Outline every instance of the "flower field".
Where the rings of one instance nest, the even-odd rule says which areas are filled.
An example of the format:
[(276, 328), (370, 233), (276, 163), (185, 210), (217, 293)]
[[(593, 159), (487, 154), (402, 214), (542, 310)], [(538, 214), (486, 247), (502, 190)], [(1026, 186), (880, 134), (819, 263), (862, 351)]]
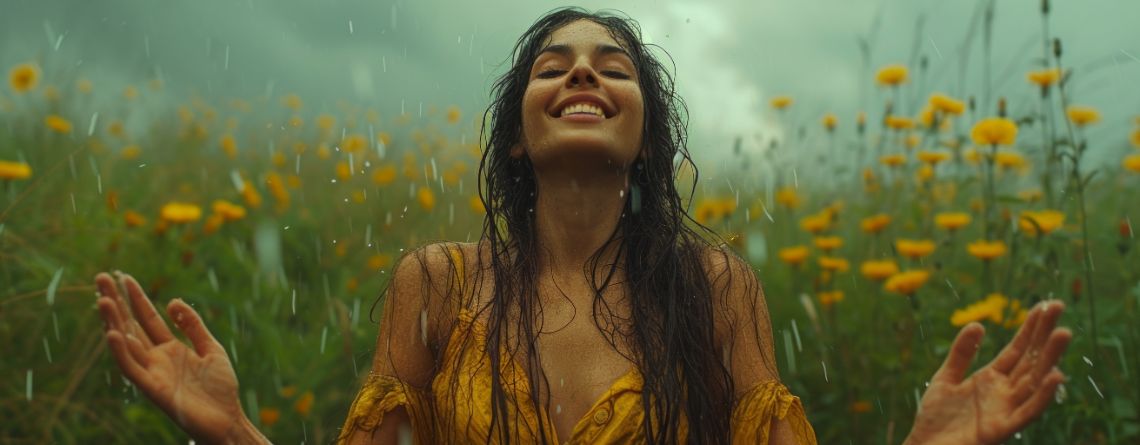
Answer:
[[(146, 78), (127, 85), (97, 85), (61, 61), (47, 59), (7, 66), (0, 94), (0, 335), (7, 356), (0, 362), (0, 443), (171, 443), (186, 437), (120, 376), (102, 336), (91, 278), (101, 270), (121, 270), (135, 275), (158, 304), (182, 297), (200, 312), (237, 367), (244, 409), (267, 436), (283, 442), (327, 443), (334, 437), (371, 362), (379, 297), (393, 263), (405, 250), (435, 240), (476, 240), (485, 214), (476, 189), (482, 112), (439, 103), (417, 113), (385, 115), (361, 105), (279, 92), (242, 98), (186, 97), (171, 105), (163, 82)], [(882, 65), (871, 73), (882, 100), (856, 115), (807, 115), (792, 96), (773, 97), (769, 105), (774, 120), (798, 132), (767, 147), (763, 161), (772, 175), (701, 167), (699, 193), (689, 201), (692, 219), (713, 229), (756, 268), (767, 296), (781, 378), (801, 398), (821, 443), (899, 443), (909, 430), (920, 395), (961, 325), (980, 321), (988, 331), (977, 365), (995, 356), (1038, 300), (1062, 299), (1074, 340), (1061, 366), (1069, 378), (1046, 414), (1010, 443), (1135, 443), (1140, 440), (1140, 242), (1140, 116), (1105, 116), (1066, 89), (1081, 73), (1067, 66), (1061, 40), (1046, 39), (1040, 66), (1010, 82), (987, 103), (980, 92), (925, 86), (926, 63)], [(1107, 122), (1128, 121), (1127, 127), (1092, 147), (1088, 134)], [(693, 169), (681, 163), (677, 180), (690, 184)], [(827, 156), (792, 156), (811, 148)], [(1090, 162), (1094, 150), (1113, 162)], [(113, 107), (92, 97), (113, 97)]]

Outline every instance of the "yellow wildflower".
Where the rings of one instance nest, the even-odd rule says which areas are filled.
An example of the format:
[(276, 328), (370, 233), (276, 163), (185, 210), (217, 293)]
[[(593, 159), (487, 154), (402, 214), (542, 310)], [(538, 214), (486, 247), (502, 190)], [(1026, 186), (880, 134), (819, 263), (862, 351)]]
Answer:
[(933, 93), (929, 100), (929, 104), (936, 110), (942, 113), (952, 115), (959, 115), (964, 111), (965, 107), (964, 102), (955, 99), (947, 95), (940, 93)]
[(992, 241), (981, 240), (969, 243), (967, 246), (968, 253), (973, 256), (986, 261), (992, 260), (1005, 254), (1007, 250), (1005, 243), (999, 240)]
[(127, 86), (124, 90), (124, 98), (129, 101), (137, 98), (138, 94), (138, 89), (133, 86)]
[(207, 217), (202, 229), (203, 234), (207, 235), (217, 232), (223, 224), (225, 220), (224, 216), (215, 213)]
[(929, 278), (930, 273), (925, 270), (913, 270), (909, 271), (903, 272), (894, 275), (887, 279), (884, 285), (885, 290), (906, 295), (911, 295), (924, 285)]
[(477, 194), (469, 199), (469, 205), (473, 212), (478, 213), (486, 213), (486, 209), (481, 199)]
[(259, 418), (262, 426), (267, 427), (272, 427), (280, 418), (280, 412), (278, 409), (265, 407), (267, 408), (261, 408), (259, 412)]
[(915, 125), (914, 120), (908, 117), (891, 115), (885, 118), (885, 123), (887, 127), (897, 130), (906, 130), (914, 128)]
[(1023, 200), (1029, 203), (1035, 202), (1039, 200), (1043, 197), (1043, 192), (1039, 189), (1026, 189), (1018, 192), (1018, 197)]
[(1132, 145), (1136, 148), (1140, 148), (1140, 129), (1137, 129), (1132, 132), (1130, 137), (1130, 141)]
[(983, 300), (979, 302), (972, 304), (963, 309), (955, 310), (950, 319), (951, 324), (956, 327), (960, 327), (972, 322), (980, 322), (985, 320), (989, 320), (994, 323), (1001, 323), (1003, 319), (1005, 309), (1009, 304), (1008, 298), (999, 293), (992, 293)]
[(170, 202), (162, 207), (160, 215), (163, 220), (172, 223), (180, 224), (192, 222), (198, 220), (201, 216), (201, 208), (194, 204), (177, 202)]
[(461, 113), (459, 107), (454, 105), (450, 105), (447, 110), (447, 121), (452, 124), (458, 123), (461, 118)]
[(819, 300), (821, 306), (825, 308), (829, 307), (835, 303), (843, 301), (844, 297), (844, 293), (840, 290), (833, 290), (831, 291), (824, 291), (820, 292), (817, 296)]
[(253, 208), (257, 208), (261, 206), (262, 198), (250, 181), (246, 180), (243, 185), (241, 193), (247, 205)]
[(141, 214), (135, 211), (131, 210), (127, 210), (124, 214), (124, 221), (128, 227), (141, 227), (147, 225), (147, 219)]
[(330, 132), (336, 124), (336, 117), (326, 114), (321, 114), (316, 120), (316, 124), (318, 128), (324, 132)]
[(884, 260), (880, 261), (870, 260), (862, 263), (860, 270), (863, 276), (874, 281), (881, 281), (899, 273), (899, 269), (896, 263), (891, 260)]
[(837, 126), (837, 116), (832, 113), (826, 113), (822, 118), (821, 122), (824, 128), (829, 132), (834, 131)]
[(1100, 119), (1099, 111), (1094, 108), (1086, 106), (1071, 105), (1066, 110), (1069, 120), (1079, 127), (1084, 127), (1090, 124), (1098, 122)]
[(1031, 235), (1038, 235), (1038, 228), (1042, 234), (1048, 234), (1059, 228), (1063, 223), (1065, 217), (1064, 213), (1054, 210), (1042, 210), (1040, 211), (1022, 211), (1019, 220), (1019, 226), (1022, 231)]
[(772, 107), (778, 110), (783, 110), (790, 106), (794, 101), (790, 96), (777, 96), (772, 99), (770, 103)]
[(221, 147), (226, 155), (231, 159), (235, 159), (237, 155), (237, 149), (236, 142), (233, 136), (229, 134), (226, 134), (221, 137), (220, 143)]
[(39, 69), (35, 64), (29, 63), (26, 63), (15, 66), (9, 73), (9, 84), (12, 90), (18, 93), (23, 93), (35, 88), (39, 80), (40, 74)]
[(314, 395), (311, 391), (307, 391), (302, 395), (301, 395), (295, 403), (294, 406), (295, 411), (303, 416), (307, 417), (311, 411), (314, 399)]
[(790, 209), (794, 209), (799, 207), (801, 203), (801, 199), (794, 188), (790, 187), (783, 187), (776, 192), (776, 196), (775, 198), (777, 203)]
[(846, 259), (842, 258), (826, 256), (822, 256), (818, 259), (818, 263), (821, 268), (828, 271), (837, 272), (845, 272), (849, 270), (849, 263)]
[(64, 134), (70, 133), (72, 130), (72, 125), (70, 121), (60, 116), (52, 114), (45, 118), (45, 124), (51, 129), (57, 133)]
[(395, 180), (397, 172), (395, 167), (390, 164), (385, 164), (385, 165), (373, 171), (372, 176), (373, 182), (378, 185), (386, 185), (391, 183)]
[(214, 201), (212, 206), (213, 212), (222, 216), (227, 221), (236, 221), (245, 217), (246, 211), (244, 207), (221, 199)]
[(996, 165), (1001, 168), (1004, 169), (1024, 168), (1028, 166), (1028, 162), (1020, 153), (1011, 151), (1001, 151), (995, 154), (994, 160)]
[(436, 203), (436, 199), (434, 194), (429, 187), (420, 187), (417, 191), (417, 200), (422, 208), (429, 211), (433, 210)]
[(905, 155), (901, 154), (891, 154), (880, 157), (880, 162), (884, 165), (891, 167), (898, 167), (906, 163), (907, 159)]
[(346, 152), (351, 153), (359, 152), (367, 148), (367, 140), (364, 136), (357, 134), (350, 134), (341, 142), (341, 149)]
[(908, 76), (908, 71), (906, 67), (902, 65), (895, 64), (883, 67), (877, 72), (876, 79), (880, 85), (894, 87), (899, 85), (906, 81)]
[(895, 243), (896, 250), (902, 255), (913, 259), (917, 259), (925, 257), (931, 254), (935, 249), (935, 243), (930, 240), (897, 239)]
[(919, 151), (917, 154), (917, 158), (922, 162), (932, 165), (936, 165), (950, 158), (950, 154), (944, 151)]
[(1140, 173), (1140, 154), (1127, 155), (1122, 161), (1122, 167), (1133, 172)]
[(76, 84), (77, 89), (82, 93), (87, 94), (91, 93), (93, 89), (93, 85), (91, 81), (87, 79), (79, 79)]
[(935, 224), (944, 230), (953, 231), (957, 230), (969, 224), (972, 219), (969, 213), (962, 212), (945, 212), (935, 215)]
[(1015, 143), (1018, 129), (1015, 123), (1011, 120), (1005, 118), (995, 117), (980, 120), (972, 129), (971, 136), (973, 141), (979, 145), (1011, 145)]
[(817, 234), (826, 230), (830, 227), (831, 218), (829, 214), (823, 212), (816, 214), (807, 216), (801, 219), (800, 225), (802, 229), (813, 234)]
[(22, 162), (13, 162), (0, 160), (0, 180), (20, 180), (29, 178), (33, 173), (29, 164)]
[(138, 158), (141, 154), (141, 149), (136, 145), (131, 145), (124, 147), (120, 155), (124, 160), (132, 160)]
[(837, 236), (820, 236), (822, 237), (817, 237), (813, 240), (816, 247), (822, 251), (827, 252), (837, 249), (843, 245), (843, 239)]
[(340, 180), (349, 180), (353, 173), (347, 161), (339, 161), (336, 165), (335, 169), (336, 175)]
[(871, 233), (879, 233), (889, 225), (891, 221), (891, 216), (884, 214), (878, 214), (861, 220), (861, 228), (864, 232)]
[(804, 262), (809, 254), (809, 249), (805, 246), (794, 246), (785, 248), (779, 250), (778, 255), (781, 261), (793, 266), (798, 266)]
[(1042, 70), (1027, 72), (1027, 79), (1032, 83), (1042, 88), (1047, 88), (1057, 82), (1060, 77), (1060, 70), (1053, 68)]
[(381, 270), (391, 265), (392, 259), (391, 255), (381, 254), (374, 254), (369, 258), (367, 267), (372, 270)]
[(304, 122), (303, 118), (299, 116), (295, 115), (288, 120), (288, 125), (293, 128), (300, 128), (303, 126)]
[(295, 94), (289, 94), (284, 96), (281, 101), (282, 105), (295, 111), (297, 111), (302, 107), (303, 103), (299, 96)]

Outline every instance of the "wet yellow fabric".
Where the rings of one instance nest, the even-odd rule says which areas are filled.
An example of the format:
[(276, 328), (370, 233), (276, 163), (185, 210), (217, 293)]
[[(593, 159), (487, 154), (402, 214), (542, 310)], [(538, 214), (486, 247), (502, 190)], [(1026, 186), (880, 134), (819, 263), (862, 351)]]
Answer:
[[(401, 405), (409, 413), (415, 442), (422, 444), (447, 443), (486, 443), (491, 423), (491, 385), (489, 360), (482, 350), (487, 330), (470, 311), (463, 310), (449, 340), (442, 367), (432, 381), (430, 388), (414, 388), (391, 376), (371, 374), (351, 406), (340, 437), (345, 438), (355, 434), (364, 434), (377, 428), (386, 413)], [(565, 444), (611, 444), (644, 442), (644, 431), (641, 424), (644, 414), (640, 402), (642, 379), (635, 369), (617, 380), (576, 424)], [(801, 402), (777, 381), (771, 380), (754, 386), (739, 398), (731, 420), (733, 443), (766, 444), (773, 419), (785, 419), (798, 444), (816, 444), (814, 430), (806, 419)], [(503, 385), (511, 404), (507, 412), (515, 414), (505, 422), (512, 428), (512, 443), (540, 443), (538, 424), (543, 421), (547, 443), (560, 444), (548, 414), (538, 415), (532, 407), (525, 372), (517, 362), (503, 358)], [(475, 335), (466, 343), (475, 347), (463, 349), (463, 338), (469, 331)], [(453, 391), (452, 380), (458, 374), (459, 379)], [(683, 436), (686, 427), (682, 422), (679, 429)]]

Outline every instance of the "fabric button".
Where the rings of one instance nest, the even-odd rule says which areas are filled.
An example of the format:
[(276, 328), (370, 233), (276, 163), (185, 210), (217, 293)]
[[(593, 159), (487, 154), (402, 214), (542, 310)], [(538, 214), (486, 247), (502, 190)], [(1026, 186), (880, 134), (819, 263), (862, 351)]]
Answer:
[(594, 413), (593, 418), (596, 424), (601, 425), (605, 424), (610, 418), (610, 410), (603, 408), (601, 408)]

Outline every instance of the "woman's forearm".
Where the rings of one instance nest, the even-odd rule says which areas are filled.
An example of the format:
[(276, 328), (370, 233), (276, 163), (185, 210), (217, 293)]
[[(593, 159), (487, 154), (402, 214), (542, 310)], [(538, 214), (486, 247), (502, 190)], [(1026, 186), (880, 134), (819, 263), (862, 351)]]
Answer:
[(208, 440), (203, 442), (212, 444), (227, 445), (270, 445), (271, 443), (249, 420), (246, 416), (242, 416), (239, 422), (235, 423), (230, 429), (224, 437), (213, 441)]

